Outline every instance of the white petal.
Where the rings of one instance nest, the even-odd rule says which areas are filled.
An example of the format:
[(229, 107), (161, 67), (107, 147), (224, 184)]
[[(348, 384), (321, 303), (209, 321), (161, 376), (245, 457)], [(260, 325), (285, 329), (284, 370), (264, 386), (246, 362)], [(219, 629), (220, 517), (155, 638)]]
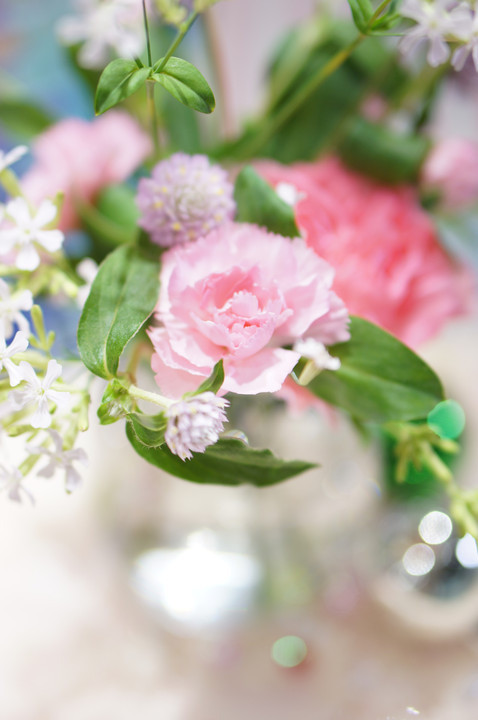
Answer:
[(57, 467), (56, 463), (52, 460), (52, 461), (48, 463), (45, 467), (37, 473), (37, 475), (43, 477), (47, 478), (51, 478), (55, 473), (58, 468)]
[(31, 216), (28, 204), (24, 198), (19, 197), (10, 201), (6, 206), (6, 212), (20, 227), (24, 227), (29, 224), (31, 220)]
[(62, 245), (64, 238), (63, 234), (60, 230), (56, 230), (43, 231), (39, 231), (36, 233), (35, 240), (47, 250), (47, 251), (52, 252), (59, 250)]
[(10, 359), (6, 358), (3, 362), (5, 369), (9, 375), (10, 385), (14, 388), (22, 382), (23, 378), (21, 373), (19, 370), (18, 366), (13, 363)]
[(18, 269), (28, 271), (33, 271), (39, 266), (40, 262), (40, 257), (33, 244), (29, 243), (21, 248), (18, 253), (16, 259), (15, 264)]
[(447, 44), (444, 40), (437, 36), (436, 36), (431, 39), (430, 47), (427, 56), (428, 63), (433, 67), (436, 67), (444, 63), (448, 59), (450, 52), (449, 48)]
[(3, 168), (7, 167), (11, 165), (17, 161), (24, 155), (28, 152), (28, 146), (21, 145), (14, 148), (6, 154), (3, 159)]
[(52, 222), (55, 218), (57, 214), (57, 208), (54, 203), (50, 200), (44, 200), (41, 204), (36, 213), (34, 219), (34, 223), (36, 228), (42, 228)]
[(49, 400), (57, 405), (60, 409), (65, 407), (68, 403), (70, 397), (70, 393), (65, 391), (56, 391), (49, 389), (46, 394)]
[(60, 377), (62, 373), (62, 367), (55, 359), (51, 359), (48, 363), (46, 374), (44, 379), (42, 383), (42, 387), (45, 391), (50, 387), (52, 383)]
[(18, 331), (15, 336), (13, 340), (10, 344), (8, 350), (8, 356), (11, 357), (17, 353), (24, 352), (27, 348), (29, 343), (26, 335), (22, 331)]
[(462, 70), (469, 55), (470, 51), (470, 47), (467, 45), (463, 45), (455, 50), (453, 54), (452, 61), (452, 66), (458, 71)]
[(82, 483), (82, 479), (79, 473), (76, 469), (71, 466), (66, 468), (66, 489), (68, 492), (72, 492), (77, 489), (80, 484)]
[(22, 360), (19, 364), (19, 369), (22, 375), (22, 379), (26, 382), (33, 388), (38, 391), (40, 390), (41, 386), (40, 381), (37, 376), (32, 366), (26, 361)]
[(48, 402), (46, 398), (40, 398), (38, 404), (37, 408), (30, 418), (30, 424), (35, 428), (46, 428), (50, 426), (52, 419), (48, 409)]

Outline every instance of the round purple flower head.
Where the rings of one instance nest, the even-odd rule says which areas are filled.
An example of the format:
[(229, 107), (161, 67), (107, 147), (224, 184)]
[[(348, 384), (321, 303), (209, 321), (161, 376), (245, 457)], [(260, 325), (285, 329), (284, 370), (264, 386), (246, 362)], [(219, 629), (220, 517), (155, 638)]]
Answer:
[(211, 165), (207, 156), (176, 153), (166, 160), (160, 162), (153, 169), (151, 178), (142, 178), (139, 182), (136, 201), (140, 211), (139, 225), (149, 233), (153, 242), (163, 247), (169, 247), (192, 240), (205, 235), (218, 226), (234, 218), (236, 206), (233, 197), (233, 186), (229, 181), (226, 173), (219, 165)]

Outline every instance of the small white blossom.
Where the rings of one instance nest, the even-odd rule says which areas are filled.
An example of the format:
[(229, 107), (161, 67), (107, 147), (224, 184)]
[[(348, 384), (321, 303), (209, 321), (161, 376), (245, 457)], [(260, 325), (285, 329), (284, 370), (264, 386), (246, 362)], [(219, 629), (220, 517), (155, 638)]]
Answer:
[(10, 359), (20, 352), (24, 352), (28, 346), (28, 340), (26, 336), (22, 331), (18, 331), (9, 346), (6, 345), (6, 341), (0, 331), (0, 370), (5, 369), (9, 376), (11, 386), (15, 387), (24, 379), (19, 367)]
[(17, 146), (10, 151), (6, 153), (0, 149), (0, 172), (1, 172), (21, 158), (29, 149), (25, 146)]
[(98, 272), (98, 266), (96, 262), (90, 258), (84, 258), (78, 265), (76, 268), (77, 275), (84, 280), (85, 284), (79, 288), (76, 298), (78, 305), (82, 308), (85, 303), (91, 289), (92, 284)]
[(310, 360), (314, 363), (316, 370), (338, 370), (341, 364), (339, 358), (332, 357), (322, 343), (312, 338), (307, 338), (307, 339), (297, 341), (292, 348), (302, 356)]
[(186, 398), (171, 405), (166, 412), (168, 423), (165, 435), (166, 442), (171, 451), (183, 460), (190, 459), (193, 452), (204, 452), (207, 446), (216, 443), (227, 419), (224, 408), (229, 405), (229, 401), (218, 397), (213, 392), (206, 392), (195, 396)]
[(430, 44), (427, 56), (427, 60), (430, 65), (435, 67), (443, 63), (448, 59), (450, 52), (447, 40), (463, 38), (467, 32), (471, 19), (470, 9), (467, 3), (462, 3), (450, 9), (453, 4), (448, 0), (435, 0), (431, 2), (424, 0), (403, 0), (400, 9), (401, 15), (414, 20), (417, 24), (408, 31), (402, 39), (400, 44), (401, 50), (405, 53), (410, 53), (422, 40), (428, 40)]
[(33, 296), (31, 291), (27, 290), (11, 293), (9, 285), (0, 278), (0, 334), (3, 333), (6, 338), (10, 337), (13, 332), (13, 326), (17, 325), (20, 330), (26, 333), (29, 333), (29, 323), (27, 319), (21, 311), (30, 311), (33, 305)]
[(22, 501), (22, 492), (34, 505), (34, 499), (31, 493), (23, 486), (24, 477), (18, 468), (4, 464), (0, 464), (0, 490), (6, 492), (10, 500), (21, 503)]
[(279, 182), (275, 188), (275, 190), (280, 199), (289, 205), (293, 207), (299, 202), (306, 197), (305, 193), (299, 191), (293, 184), (285, 182)]
[(32, 213), (25, 199), (19, 197), (10, 201), (6, 206), (6, 216), (13, 222), (15, 226), (0, 229), (0, 255), (8, 253), (14, 248), (18, 247), (15, 265), (21, 270), (31, 271), (37, 268), (40, 262), (40, 257), (34, 244), (40, 245), (49, 252), (54, 252), (60, 249), (64, 238), (63, 233), (57, 229), (46, 229), (55, 218), (57, 214), (57, 207), (49, 200), (44, 200), (36, 211)]
[(61, 41), (68, 45), (83, 43), (78, 56), (79, 65), (90, 68), (102, 68), (111, 58), (111, 51), (121, 57), (132, 58), (141, 54), (145, 44), (141, 2), (137, 0), (78, 0), (76, 4), (78, 8), (78, 15), (63, 17), (57, 25), (57, 32)]
[(48, 464), (41, 470), (36, 475), (47, 478), (51, 478), (57, 470), (65, 470), (65, 484), (67, 492), (73, 492), (81, 483), (81, 477), (77, 469), (73, 467), (73, 463), (77, 461), (86, 466), (88, 462), (87, 454), (83, 449), (79, 448), (67, 450), (63, 450), (63, 440), (58, 432), (50, 430), (49, 433), (53, 441), (54, 449), (50, 449), (42, 446), (28, 446), (27, 448), (31, 454), (41, 454), (47, 456), (49, 460)]
[(31, 365), (25, 361), (21, 361), (18, 368), (25, 386), (11, 393), (15, 409), (22, 409), (33, 405), (37, 406), (30, 419), (30, 424), (35, 428), (48, 428), (51, 423), (51, 416), (49, 410), (49, 403), (52, 402), (61, 408), (69, 398), (69, 392), (53, 390), (50, 386), (62, 375), (62, 367), (56, 360), (52, 359), (48, 363), (44, 379), (40, 380)]
[(478, 11), (475, 11), (473, 17), (468, 24), (466, 33), (463, 39), (464, 43), (459, 47), (455, 51), (452, 58), (452, 65), (456, 70), (460, 70), (463, 68), (468, 57), (471, 52), (476, 71), (478, 72)]

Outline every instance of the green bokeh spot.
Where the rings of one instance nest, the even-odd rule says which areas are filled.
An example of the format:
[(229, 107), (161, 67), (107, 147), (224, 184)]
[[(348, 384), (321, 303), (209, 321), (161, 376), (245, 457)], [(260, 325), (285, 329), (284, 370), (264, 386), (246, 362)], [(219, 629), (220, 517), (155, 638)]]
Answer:
[(458, 403), (452, 400), (447, 400), (437, 404), (435, 408), (428, 414), (427, 421), (429, 426), (436, 434), (445, 439), (455, 439), (459, 437), (464, 429), (466, 420), (464, 411)]
[(286, 668), (292, 668), (301, 664), (304, 660), (307, 654), (307, 646), (305, 642), (302, 638), (295, 636), (284, 636), (275, 641), (272, 647), (271, 654), (273, 660), (279, 665)]

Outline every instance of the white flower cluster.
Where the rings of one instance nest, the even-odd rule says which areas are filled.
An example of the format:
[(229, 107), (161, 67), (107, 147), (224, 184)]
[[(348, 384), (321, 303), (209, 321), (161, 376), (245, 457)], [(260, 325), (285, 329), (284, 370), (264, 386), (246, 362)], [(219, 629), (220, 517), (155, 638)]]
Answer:
[(474, 8), (474, 3), (466, 1), (458, 2), (451, 0), (403, 0), (399, 10), (403, 17), (411, 19), (416, 23), (405, 35), (402, 39), (400, 44), (402, 52), (409, 53), (423, 40), (430, 42), (426, 60), (433, 67), (439, 66), (448, 60), (450, 56), (450, 42), (455, 46), (451, 60), (453, 67), (457, 70), (462, 69), (471, 52), (477, 72), (478, 70), (478, 13)]
[(141, 54), (145, 46), (145, 36), (143, 24), (142, 5), (141, 0), (76, 0), (77, 14), (63, 17), (57, 25), (57, 31), (60, 41), (69, 46), (78, 44), (82, 45), (78, 55), (79, 64), (87, 68), (101, 69), (112, 59), (111, 55), (132, 58)]
[[(42, 255), (60, 250), (63, 240), (63, 233), (52, 226), (58, 213), (55, 204), (47, 199), (34, 211), (22, 195), (20, 186), (15, 176), (8, 168), (25, 153), (26, 148), (18, 147), (7, 153), (0, 153), (0, 181), (13, 196), (4, 206), (0, 206), (0, 254), (6, 279), (0, 278), (0, 441), (2, 445), (0, 464), (0, 487), (13, 501), (20, 501), (25, 497), (33, 498), (23, 481), (40, 459), (47, 454), (50, 462), (37, 474), (49, 478), (55, 469), (64, 470), (67, 491), (79, 485), (79, 474), (73, 466), (74, 461), (86, 462), (84, 450), (73, 449), (73, 445), (84, 421), (84, 415), (80, 422), (80, 410), (87, 407), (89, 396), (84, 388), (73, 388), (77, 398), (73, 403), (72, 396), (60, 379), (63, 369), (59, 362), (49, 355), (54, 336), (45, 332), (41, 310), (34, 306), (33, 294), (25, 285), (31, 277), (28, 273), (36, 269), (39, 278), (43, 271), (51, 275), (51, 265), (41, 266)], [(25, 434), (29, 440), (40, 440), (39, 445), (24, 444), (27, 454), (20, 464), (9, 462), (7, 458), (13, 439)], [(24, 313), (31, 311), (36, 334), (32, 334), (29, 321)]]

